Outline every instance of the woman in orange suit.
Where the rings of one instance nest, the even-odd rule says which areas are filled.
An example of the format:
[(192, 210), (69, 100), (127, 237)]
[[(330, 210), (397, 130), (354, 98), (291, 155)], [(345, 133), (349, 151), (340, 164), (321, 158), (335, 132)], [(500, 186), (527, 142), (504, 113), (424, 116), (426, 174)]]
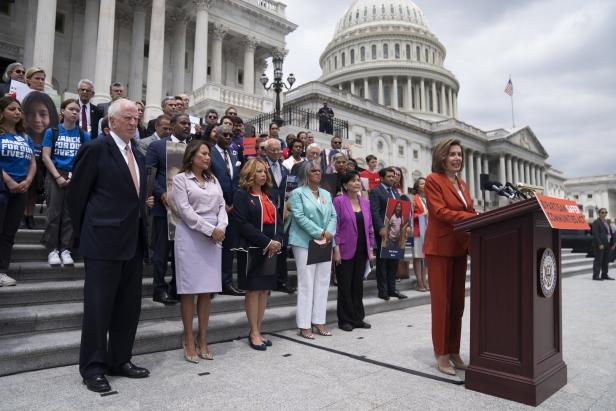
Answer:
[(466, 365), (459, 355), (462, 317), (464, 308), (465, 290), (465, 283), (469, 237), (468, 233), (454, 233), (453, 224), (476, 215), (474, 207), (466, 183), (457, 175), (462, 171), (464, 164), (464, 155), (460, 140), (448, 139), (438, 143), (433, 152), (432, 173), (427, 177), (425, 185), (425, 195), (430, 216), (430, 222), (427, 226), (423, 250), (430, 275), (430, 284), (432, 319), (432, 337), (438, 370), (446, 374), (455, 375), (454, 367), (458, 369), (466, 369)]

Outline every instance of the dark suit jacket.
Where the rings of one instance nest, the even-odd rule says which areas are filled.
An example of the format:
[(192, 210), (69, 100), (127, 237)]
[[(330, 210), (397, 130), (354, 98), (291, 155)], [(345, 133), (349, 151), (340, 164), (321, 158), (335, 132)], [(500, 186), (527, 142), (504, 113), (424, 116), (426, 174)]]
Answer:
[[(274, 240), (282, 243), (283, 231), (283, 225), (281, 215), (279, 211), (276, 214), (276, 222), (275, 233), (273, 237), (269, 237), (262, 232), (261, 224), (262, 220), (262, 208), (260, 196), (251, 194), (244, 190), (239, 190), (234, 197), (234, 210), (231, 217), (235, 222), (239, 239), (238, 246), (245, 248), (249, 246), (263, 248), (267, 247), (270, 241)], [(269, 201), (275, 204), (272, 198), (268, 196)]]
[(105, 117), (107, 115), (109, 107), (111, 103), (112, 102), (104, 102), (106, 103), (101, 103), (97, 105), (97, 108), (103, 112), (103, 117)]
[[(392, 197), (385, 189), (381, 183), (376, 187), (369, 191), (370, 208), (371, 212), (372, 222), (374, 229), (375, 240), (378, 242), (380, 238), (379, 232), (384, 226), (384, 222), (387, 206), (387, 200)], [(398, 193), (394, 188), (393, 191), (396, 199), (400, 198)]]
[[(601, 220), (598, 218), (591, 224), (591, 230), (593, 238), (593, 246), (597, 248), (600, 245), (604, 245), (607, 249), (607, 247), (612, 245), (615, 241), (613, 233), (608, 222), (609, 230)], [(611, 239), (612, 240), (608, 241), (608, 233), (611, 234)]]
[[(98, 128), (99, 122), (104, 116), (103, 110), (96, 105), (90, 103), (90, 113), (91, 133), (92, 139), (97, 138), (98, 134)], [(81, 127), (80, 123), (81, 117), (81, 111), (79, 117), (77, 124), (78, 127)]]
[(455, 223), (477, 215), (466, 184), (462, 179), (457, 178), (467, 205), (465, 205), (454, 186), (446, 175), (442, 173), (432, 173), (427, 177), (424, 191), (429, 212), (429, 222), (426, 229), (423, 252), (426, 254), (447, 257), (463, 256), (467, 254), (470, 236), (466, 233), (454, 232), (453, 227)]
[(146, 167), (156, 167), (157, 170), (155, 182), (153, 190), (154, 200), (154, 207), (150, 211), (150, 215), (160, 217), (167, 217), (167, 212), (165, 206), (161, 203), (161, 195), (167, 192), (166, 173), (167, 169), (166, 164), (166, 142), (172, 140), (168, 137), (153, 142), (149, 145), (146, 152), (145, 161)]
[[(68, 191), (68, 207), (75, 234), (79, 238), (81, 255), (86, 258), (108, 260), (128, 260), (134, 257), (140, 243), (146, 255), (146, 241), (138, 241), (146, 238), (145, 215), (146, 181), (144, 157), (134, 148), (133, 152), (140, 174), (140, 196), (137, 195), (129, 169), (118, 147), (111, 136), (106, 136), (82, 145), (75, 159), (72, 179)], [(135, 147), (134, 141), (131, 146)]]
[[(281, 177), (282, 175), (280, 186), (277, 185), (271, 167), (267, 167), (272, 181), (272, 187), (268, 193), (271, 197), (278, 210), (281, 210), (284, 205), (284, 201), (286, 186), (286, 179), (289, 174), (288, 170), (283, 166), (281, 161), (279, 159), (278, 164), (281, 171)], [(269, 160), (266, 160), (269, 166)]]
[(221, 185), (226, 204), (230, 206), (233, 204), (233, 198), (235, 193), (239, 188), (239, 169), (237, 165), (238, 158), (227, 149), (233, 168), (233, 178), (227, 173), (227, 169), (223, 158), (216, 147), (217, 146), (211, 146), (211, 169)]
[(149, 120), (145, 133), (145, 137), (147, 137), (153, 135), (156, 131), (155, 127), (156, 119), (156, 118)]

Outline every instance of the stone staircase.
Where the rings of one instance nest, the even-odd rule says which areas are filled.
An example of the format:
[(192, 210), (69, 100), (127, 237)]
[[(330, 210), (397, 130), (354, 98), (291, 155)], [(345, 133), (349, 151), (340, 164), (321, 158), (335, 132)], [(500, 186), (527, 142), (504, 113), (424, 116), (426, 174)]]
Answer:
[[(77, 261), (74, 267), (61, 267), (51, 268), (47, 263), (47, 252), (39, 242), (43, 233), (43, 229), (31, 230), (20, 229), (16, 238), (9, 274), (18, 281), (17, 287), (0, 287), (0, 376), (40, 369), (75, 364), (78, 360), (82, 311), (84, 267), (82, 262)], [(135, 354), (177, 349), (181, 347), (181, 326), (179, 306), (165, 306), (151, 301), (152, 285), (151, 269), (147, 264), (144, 272), (142, 310), (134, 348)], [(212, 342), (232, 339), (247, 335), (248, 325), (244, 310), (244, 298), (217, 295), (213, 301), (207, 339)], [(413, 278), (398, 283), (398, 288), (411, 298), (402, 300), (392, 299), (386, 302), (377, 298), (376, 283), (372, 278), (364, 282), (364, 302), (366, 315), (421, 305), (429, 303), (429, 293), (414, 292), (415, 282)], [(295, 328), (295, 312), (296, 296), (272, 291), (266, 312), (264, 330), (272, 332)], [(590, 274), (592, 260), (563, 249), (562, 258), (563, 276)], [(336, 287), (329, 287), (328, 322), (336, 322)], [(296, 283), (295, 263), (289, 260), (290, 282)], [(43, 226), (45, 219), (37, 215), (38, 228)], [(467, 281), (467, 294), (470, 285)]]

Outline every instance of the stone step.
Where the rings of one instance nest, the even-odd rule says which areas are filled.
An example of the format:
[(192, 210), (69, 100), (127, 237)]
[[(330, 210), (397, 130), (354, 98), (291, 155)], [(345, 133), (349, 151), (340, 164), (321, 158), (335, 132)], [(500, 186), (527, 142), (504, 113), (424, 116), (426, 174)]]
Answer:
[[(0, 376), (29, 371), (73, 364), (78, 362), (81, 330), (76, 329), (23, 335), (10, 335), (0, 337)], [(179, 315), (172, 319), (160, 320), (148, 320), (140, 322), (137, 332), (133, 353), (139, 354), (177, 349), (181, 347), (182, 326)], [(244, 309), (236, 311), (211, 314), (208, 330), (208, 341), (212, 343), (246, 336), (249, 329)], [(404, 291), (410, 297), (402, 300), (394, 299), (385, 302), (373, 296), (364, 297), (364, 303), (366, 315), (395, 310), (403, 309), (428, 303), (430, 299), (429, 293), (422, 293), (415, 291)], [(295, 305), (267, 306), (263, 327), (264, 331), (275, 332), (295, 328)], [(327, 307), (327, 323), (336, 323), (336, 302), (330, 300)], [(213, 301), (213, 308), (221, 302), (218, 298)], [(212, 347), (212, 352), (216, 356), (216, 349)], [(343, 331), (333, 329), (334, 333)], [(469, 290), (467, 283), (467, 295)]]
[(41, 229), (19, 229), (16, 235), (15, 240), (15, 244), (41, 244), (42, 239), (44, 234), (44, 229), (40, 228)]
[[(46, 331), (54, 331), (81, 328), (83, 308), (82, 300), (77, 302), (64, 302), (23, 306), (10, 306), (0, 307), (0, 335), (5, 335), (22, 333), (36, 333)], [(179, 304), (172, 306), (165, 306), (153, 301), (150, 294), (142, 298), (141, 321), (180, 318)], [(244, 298), (220, 295), (216, 295), (212, 308), (212, 314), (244, 310)], [(277, 292), (272, 292), (269, 301), (269, 306), (273, 307), (296, 304), (297, 295)], [(372, 296), (377, 294), (376, 281), (369, 280), (364, 282), (364, 295)], [(415, 288), (415, 279), (402, 281), (396, 285), (402, 291), (408, 291)], [(330, 287), (328, 300), (337, 300), (337, 287)]]

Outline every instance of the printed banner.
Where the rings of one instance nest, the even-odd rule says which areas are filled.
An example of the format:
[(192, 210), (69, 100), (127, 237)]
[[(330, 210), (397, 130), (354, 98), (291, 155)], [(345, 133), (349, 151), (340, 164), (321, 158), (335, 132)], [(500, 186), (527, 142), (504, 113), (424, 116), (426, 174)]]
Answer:
[(385, 238), (381, 238), (381, 246), (380, 257), (388, 259), (403, 259), (407, 237), (406, 233), (409, 226), (411, 203), (405, 200), (389, 198), (387, 202), (387, 206), (384, 221), (384, 225), (386, 232)]
[(536, 198), (540, 205), (551, 227), (555, 229), (577, 229), (588, 230), (589, 226), (583, 214), (575, 201), (545, 196), (537, 193)]

